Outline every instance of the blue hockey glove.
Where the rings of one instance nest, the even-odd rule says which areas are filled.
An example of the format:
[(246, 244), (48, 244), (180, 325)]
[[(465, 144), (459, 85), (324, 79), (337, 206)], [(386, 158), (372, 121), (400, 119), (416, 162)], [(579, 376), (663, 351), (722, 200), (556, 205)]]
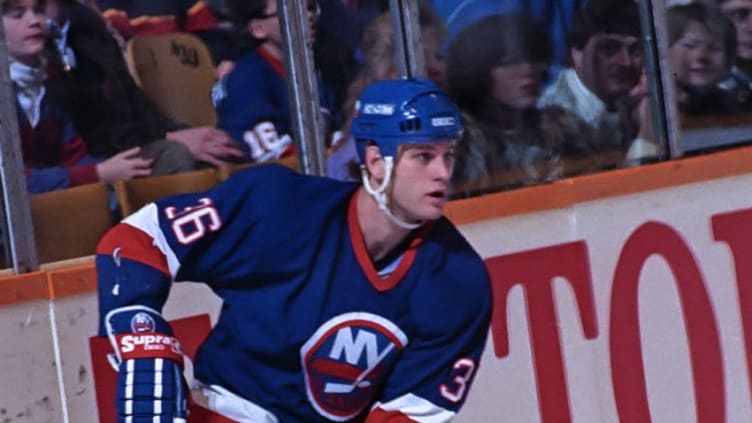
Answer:
[(187, 415), (186, 385), (182, 373), (182, 354), (179, 341), (172, 336), (172, 331), (169, 325), (157, 311), (145, 306), (128, 306), (110, 311), (105, 318), (108, 335), (116, 354), (118, 371), (116, 407), (118, 423), (185, 423)]

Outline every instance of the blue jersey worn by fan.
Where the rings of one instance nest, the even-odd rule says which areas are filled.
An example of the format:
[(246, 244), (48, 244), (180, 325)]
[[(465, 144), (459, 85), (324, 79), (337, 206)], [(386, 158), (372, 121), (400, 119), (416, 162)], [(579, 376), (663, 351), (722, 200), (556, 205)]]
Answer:
[[(218, 118), (217, 126), (227, 132), (242, 150), (247, 162), (263, 162), (294, 154), (293, 140), (291, 136), (292, 120), (288, 96), (288, 83), (284, 68), (284, 58), (282, 34), (276, 0), (226, 0), (226, 5), (237, 27), (247, 30), (251, 42), (248, 51), (238, 58), (233, 69), (212, 87), (212, 99)], [(337, 128), (337, 121), (330, 116), (334, 106), (333, 94), (319, 82), (320, 108), (327, 133)], [(319, 9), (317, 1), (307, 0), (310, 42), (314, 42)]]
[(461, 132), (460, 112), (434, 84), (422, 78), (375, 82), (362, 93), (352, 128), (363, 165), (362, 185), (303, 175), (277, 165), (260, 166), (241, 172), (209, 192), (170, 197), (151, 203), (116, 226), (100, 242), (97, 258), (101, 333), (109, 335), (119, 360), (117, 407), (119, 421), (182, 422), (186, 415), (185, 385), (180, 374), (180, 346), (160, 312), (173, 281), (205, 281), (224, 301), (218, 321), (196, 355), (193, 372), (204, 385), (213, 412), (237, 422), (449, 422), (464, 403), (486, 341), (491, 305), (490, 283), (483, 261), (443, 214), (453, 162), (453, 147)]
[[(217, 126), (227, 132), (240, 148), (247, 162), (260, 162), (277, 159), (293, 153), (293, 141), (290, 135), (292, 131), (292, 118), (289, 107), (288, 84), (283, 62), (260, 47), (239, 57), (232, 71), (216, 83), (212, 90), (212, 98), (218, 119)], [(332, 95), (319, 81), (320, 108), (327, 130), (337, 125), (330, 112), (334, 106)]]

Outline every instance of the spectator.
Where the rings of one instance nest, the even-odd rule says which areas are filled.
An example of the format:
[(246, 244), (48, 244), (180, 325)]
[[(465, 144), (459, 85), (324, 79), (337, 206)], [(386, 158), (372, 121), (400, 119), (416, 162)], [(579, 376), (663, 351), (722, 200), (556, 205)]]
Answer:
[(455, 184), (455, 195), (464, 195), (492, 190), (516, 187), (557, 179), (566, 173), (563, 158), (580, 159), (593, 150), (590, 139), (591, 131), (586, 124), (572, 112), (557, 106), (545, 106), (539, 111), (536, 106), (551, 52), (544, 32), (525, 14), (500, 14), (488, 16), (466, 27), (450, 42), (447, 60), (447, 88), (450, 96), (463, 111), (465, 131), (456, 149), (456, 162), (453, 177)]
[[(382, 0), (375, 2), (342, 0), (317, 0), (321, 12), (317, 21), (313, 56), (320, 75), (322, 84), (332, 91), (335, 107), (332, 114), (341, 115), (342, 107), (347, 95), (347, 88), (353, 79), (362, 60), (361, 54), (358, 50), (364, 27), (373, 17), (375, 11), (388, 9), (388, 5)], [(214, 10), (221, 10), (219, 17), (224, 19), (225, 23), (233, 27), (230, 7), (231, 0), (206, 0)], [(234, 50), (239, 50), (241, 55), (248, 50), (242, 46), (247, 44), (248, 34), (245, 30), (243, 34), (235, 34), (235, 38), (241, 41)], [(226, 61), (218, 66), (217, 73), (218, 79), (226, 75), (235, 63)]]
[(97, 157), (109, 157), (136, 146), (141, 146), (141, 155), (154, 160), (153, 174), (167, 174), (193, 169), (196, 162), (217, 166), (240, 159), (242, 155), (226, 133), (212, 127), (187, 128), (163, 115), (147, 98), (133, 80), (117, 43), (98, 14), (75, 0), (51, 0), (48, 15), (54, 21), (55, 39), (63, 71), (68, 102), (74, 124), (83, 137), (90, 152)]
[[(283, 60), (283, 47), (276, 0), (235, 0), (227, 1), (238, 28), (248, 32), (253, 40), (252, 47), (236, 61), (234, 68), (215, 85), (212, 95), (218, 116), (218, 126), (229, 133), (233, 140), (240, 145), (247, 161), (258, 162), (275, 159), (292, 153), (293, 147), (291, 135), (291, 117), (288, 98), (288, 87)], [(334, 121), (329, 113), (333, 107), (333, 99), (329, 91), (319, 84), (319, 92), (325, 121), (329, 130), (329, 123)], [(315, 0), (308, 2), (310, 32), (315, 36), (318, 8)]]
[(747, 103), (752, 102), (752, 1), (746, 0), (716, 0), (722, 11), (732, 22), (736, 31), (736, 44), (735, 59), (731, 69), (730, 74), (721, 84), (721, 88), (728, 91), (733, 92), (740, 103)]
[(566, 35), (570, 28), (574, 15), (584, 4), (587, 0), (438, 0), (433, 0), (439, 15), (446, 20), (450, 38), (452, 38), (468, 25), (492, 14), (521, 13), (528, 15), (539, 25), (547, 35), (545, 42), (550, 44), (552, 51), (547, 77), (549, 82), (554, 80), (558, 74), (569, 62), (568, 46), (566, 44)]
[(45, 40), (45, 3), (41, 0), (3, 0), (2, 5), (3, 21), (10, 64), (10, 72), (16, 95), (21, 146), (27, 180), (27, 187), (30, 193), (39, 193), (99, 181), (111, 182), (150, 174), (151, 160), (138, 157), (139, 147), (132, 148), (103, 161), (95, 159), (89, 155), (81, 138), (76, 132), (66, 112), (59, 80), (54, 73), (48, 75), (45, 70), (44, 50)]
[[(328, 173), (330, 177), (341, 180), (356, 180), (360, 178), (359, 162), (354, 141), (350, 135), (351, 126), (355, 104), (364, 87), (378, 80), (393, 79), (398, 77), (395, 61), (394, 33), (391, 15), (386, 11), (372, 20), (365, 30), (361, 47), (364, 62), (348, 90), (348, 97), (344, 104), (344, 122), (340, 142), (333, 146), (333, 151), (328, 160)], [(419, 19), (426, 72), (428, 78), (441, 87), (445, 84), (445, 63), (440, 48), (445, 38), (445, 28), (441, 20), (432, 9), (429, 3), (422, 0), (419, 4)]]
[(615, 152), (626, 149), (631, 141), (631, 134), (626, 134), (623, 128), (625, 124), (618, 109), (619, 102), (625, 98), (638, 83), (643, 69), (643, 56), (640, 37), (640, 24), (637, 6), (632, 0), (590, 0), (575, 16), (570, 34), (570, 52), (572, 67), (562, 71), (556, 81), (545, 89), (539, 102), (539, 106), (558, 105), (573, 111), (592, 127), (595, 133), (598, 152)]
[(699, 2), (673, 6), (668, 9), (666, 16), (669, 44), (669, 57), (672, 70), (677, 86), (677, 99), (681, 110), (687, 114), (719, 113), (738, 110), (741, 106), (733, 92), (721, 89), (718, 84), (729, 72), (736, 50), (736, 39), (733, 24), (716, 9)]

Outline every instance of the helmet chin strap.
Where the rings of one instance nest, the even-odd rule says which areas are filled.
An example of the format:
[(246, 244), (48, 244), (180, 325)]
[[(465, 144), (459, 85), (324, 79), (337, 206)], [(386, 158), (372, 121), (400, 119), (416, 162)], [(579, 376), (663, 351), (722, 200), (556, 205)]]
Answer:
[(412, 230), (421, 226), (425, 222), (412, 223), (406, 222), (393, 215), (388, 206), (388, 199), (386, 194), (386, 190), (389, 184), (394, 165), (392, 156), (384, 156), (385, 166), (385, 177), (380, 186), (375, 189), (371, 187), (367, 169), (365, 165), (361, 165), (361, 170), (362, 182), (365, 189), (376, 201), (380, 210), (385, 214), (388, 219), (401, 228)]

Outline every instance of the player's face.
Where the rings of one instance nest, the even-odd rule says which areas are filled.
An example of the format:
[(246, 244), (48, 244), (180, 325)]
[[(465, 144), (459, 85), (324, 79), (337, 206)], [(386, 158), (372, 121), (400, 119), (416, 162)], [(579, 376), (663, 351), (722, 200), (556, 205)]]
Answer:
[(752, 59), (752, 0), (727, 0), (721, 2), (721, 9), (730, 19), (733, 22), (736, 29), (737, 41), (737, 49), (736, 56), (745, 59)]
[(448, 186), (454, 163), (455, 141), (441, 141), (407, 146), (403, 149), (395, 166), (390, 192), (390, 208), (394, 215), (408, 222), (439, 219), (448, 197)]
[(640, 41), (636, 36), (600, 33), (592, 36), (582, 50), (572, 49), (572, 58), (575, 70), (585, 85), (604, 102), (610, 105), (623, 96), (627, 94), (632, 87), (638, 83), (643, 65), (643, 55)]
[(45, 37), (45, 5), (35, 0), (5, 1), (2, 8), (3, 16), (3, 23), (7, 42), (8, 54), (15, 60), (32, 66), (37, 64), (44, 47)]

